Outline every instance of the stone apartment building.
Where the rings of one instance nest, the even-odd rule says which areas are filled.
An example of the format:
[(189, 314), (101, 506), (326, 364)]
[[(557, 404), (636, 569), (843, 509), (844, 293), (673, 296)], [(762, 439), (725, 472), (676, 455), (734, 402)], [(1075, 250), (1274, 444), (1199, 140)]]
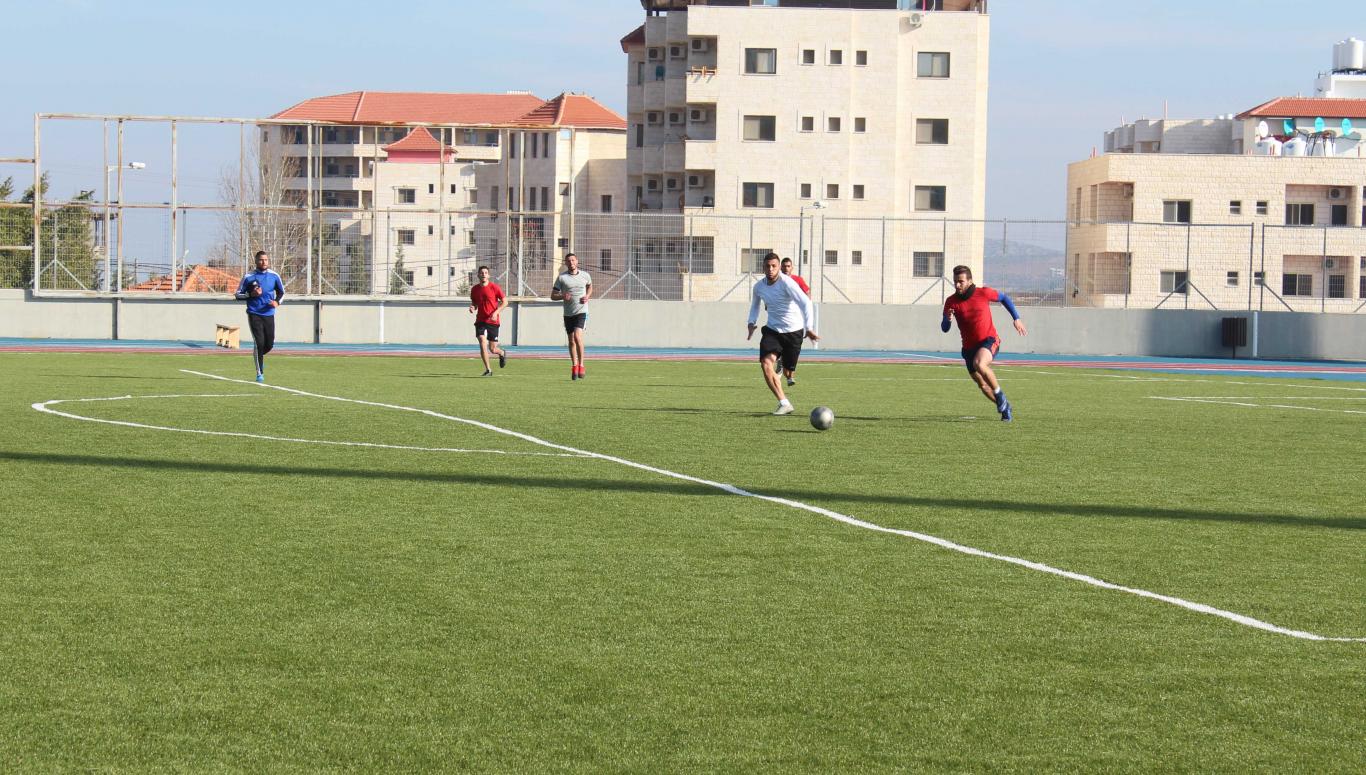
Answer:
[[(1335, 311), (1352, 312), (1366, 300), (1366, 164), (1366, 98), (1281, 97), (1234, 115), (1194, 120), (1141, 120), (1106, 132), (1104, 154), (1069, 165), (1067, 194), (1068, 232), (1067, 272), (1074, 303), (1101, 306)], [(1320, 92), (1366, 76), (1360, 61), (1353, 68), (1320, 79)]]
[[(885, 275), (864, 256), (902, 253), (916, 277), (897, 278), (906, 294), (940, 280), (946, 264), (967, 263), (981, 270), (982, 230), (975, 227), (946, 254), (944, 220), (980, 220), (984, 215), (989, 18), (981, 0), (738, 0), (643, 0), (646, 22), (620, 41), (627, 60), (627, 186), (630, 211), (659, 216), (658, 243), (636, 249), (662, 265), (684, 265), (683, 249), (695, 270), (690, 283), (697, 294), (723, 291), (770, 249), (797, 256), (808, 272), (817, 261), (824, 275), (856, 297), (867, 297)], [(904, 218), (891, 237), (873, 221)], [(808, 220), (817, 210), (824, 218), (817, 234)], [(697, 254), (708, 257), (698, 271)]]

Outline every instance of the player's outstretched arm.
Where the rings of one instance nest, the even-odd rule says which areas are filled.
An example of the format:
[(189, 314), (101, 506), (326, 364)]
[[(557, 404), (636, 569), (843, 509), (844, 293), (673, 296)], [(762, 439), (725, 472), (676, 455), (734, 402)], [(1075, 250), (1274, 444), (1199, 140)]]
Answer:
[(945, 312), (941, 321), (940, 327), (942, 332), (946, 333), (950, 331), (951, 327), (951, 317), (949, 313)]
[(1015, 330), (1022, 336), (1026, 335), (1026, 328), (1011, 298), (1006, 293), (999, 293), (999, 301), (1012, 317)]

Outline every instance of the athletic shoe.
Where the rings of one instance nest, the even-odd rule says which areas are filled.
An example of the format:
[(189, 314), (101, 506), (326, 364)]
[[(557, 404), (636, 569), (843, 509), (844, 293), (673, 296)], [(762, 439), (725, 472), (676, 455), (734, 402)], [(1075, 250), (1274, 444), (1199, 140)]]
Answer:
[(575, 381), (579, 379), (579, 373), (577, 368), (571, 367), (571, 381)]
[(489, 377), (493, 374), (491, 370), (486, 369), (481, 376), (485, 377)]
[(794, 410), (793, 406), (789, 401), (784, 401), (779, 403), (778, 407), (771, 413), (774, 415), (784, 415), (791, 414)]
[(586, 372), (584, 367), (580, 366), (578, 369), (578, 379), (583, 380), (581, 379), (586, 379)]
[(1011, 422), (1013, 419), (1013, 414), (1011, 405), (1008, 401), (1004, 401), (1004, 406), (1000, 411), (1002, 422)]
[(1003, 391), (996, 394), (996, 407), (998, 412), (1004, 412), (1009, 403)]
[(498, 356), (500, 369), (505, 368), (506, 362), (506, 355), (505, 351), (500, 351)]
[(794, 377), (788, 377), (787, 380), (787, 386), (791, 387), (795, 385), (796, 383)]
[(264, 378), (263, 374), (258, 373), (255, 379), (256, 383), (264, 383)]

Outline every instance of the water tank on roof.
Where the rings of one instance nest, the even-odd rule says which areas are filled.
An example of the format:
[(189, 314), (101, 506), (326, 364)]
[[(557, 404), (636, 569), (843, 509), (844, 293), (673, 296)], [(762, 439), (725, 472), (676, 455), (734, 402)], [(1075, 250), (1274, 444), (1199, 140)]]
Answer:
[(1282, 149), (1282, 143), (1274, 138), (1267, 137), (1257, 142), (1254, 147), (1253, 155), (1266, 156), (1277, 156), (1281, 155)]
[(1307, 156), (1308, 144), (1302, 137), (1297, 135), (1283, 144), (1281, 156)]
[(1366, 70), (1366, 42), (1354, 38), (1350, 38), (1334, 45), (1333, 71), (1338, 72)]

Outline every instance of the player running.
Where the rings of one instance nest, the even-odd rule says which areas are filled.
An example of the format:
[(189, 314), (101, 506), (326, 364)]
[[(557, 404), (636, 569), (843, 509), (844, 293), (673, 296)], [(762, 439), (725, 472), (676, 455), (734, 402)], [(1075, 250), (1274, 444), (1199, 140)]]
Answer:
[(558, 276), (552, 289), (551, 299), (564, 302), (563, 314), (569, 352), (571, 359), (571, 381), (586, 379), (584, 364), (584, 331), (588, 317), (586, 306), (592, 295), (591, 277), (588, 272), (580, 270), (577, 256), (571, 252), (564, 257), (565, 271)]
[(973, 284), (971, 268), (960, 264), (953, 269), (955, 293), (945, 300), (941, 330), (946, 333), (951, 329), (951, 317), (956, 318), (962, 340), (962, 355), (971, 376), (987, 398), (993, 402), (1003, 421), (1010, 422), (1013, 418), (1012, 409), (991, 367), (993, 359), (999, 350), (999, 337), (992, 320), (989, 302), (998, 300), (1012, 316), (1015, 330), (1022, 336), (1026, 336), (1026, 328), (1009, 296), (985, 286), (979, 288)]
[(270, 268), (270, 258), (265, 251), (259, 250), (254, 254), (256, 270), (243, 278), (235, 294), (235, 299), (247, 301), (247, 317), (254, 344), (253, 357), (256, 370), (256, 382), (264, 383), (264, 356), (273, 349), (275, 334), (275, 313), (285, 292), (280, 276)]
[(490, 270), (488, 266), (480, 266), (477, 271), (478, 283), (470, 289), (471, 303), (469, 309), (470, 313), (476, 313), (475, 332), (480, 348), (480, 355), (484, 368), (483, 376), (487, 377), (492, 376), (489, 358), (490, 354), (497, 355), (500, 369), (506, 366), (506, 351), (497, 344), (501, 313), (508, 305), (508, 301), (501, 287), (490, 280)]
[[(782, 273), (792, 279), (809, 298), (811, 294), (810, 288), (806, 281), (800, 276), (793, 273), (793, 261), (789, 256), (782, 259), (780, 266)], [(795, 381), (794, 376), (795, 372), (795, 368), (790, 370), (785, 368), (784, 373), (788, 386), (795, 386)]]
[(760, 348), (760, 363), (766, 384), (779, 402), (773, 415), (787, 415), (795, 410), (781, 387), (778, 362), (790, 373), (796, 367), (804, 337), (816, 341), (820, 340), (813, 323), (814, 308), (809, 298), (791, 278), (781, 273), (779, 258), (776, 253), (769, 253), (765, 259), (764, 268), (765, 278), (754, 285), (748, 321), (748, 340), (755, 331), (761, 300), (767, 308), (767, 324), (762, 329)]

